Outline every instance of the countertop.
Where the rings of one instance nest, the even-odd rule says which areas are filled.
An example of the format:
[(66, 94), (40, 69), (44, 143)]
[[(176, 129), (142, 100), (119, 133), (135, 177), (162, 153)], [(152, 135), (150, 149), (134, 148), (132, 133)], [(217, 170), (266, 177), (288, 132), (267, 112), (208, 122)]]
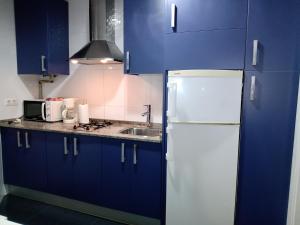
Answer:
[[(65, 124), (61, 122), (50, 123), (48, 122), (39, 122), (27, 121), (21, 120), (21, 123), (12, 123), (10, 124), (7, 122), (12, 120), (0, 120), (0, 127), (23, 129), (50, 132), (66, 133), (79, 135), (94, 136), (105, 137), (109, 138), (122, 139), (140, 141), (148, 142), (161, 143), (161, 137), (155, 137), (143, 136), (124, 134), (122, 134), (119, 132), (127, 128), (134, 127), (146, 127), (140, 123), (130, 122), (123, 122), (119, 121), (117, 122), (113, 122), (113, 125), (107, 127), (92, 131), (76, 130), (73, 129), (74, 124)], [(157, 128), (162, 128), (161, 124), (155, 124), (154, 127)]]

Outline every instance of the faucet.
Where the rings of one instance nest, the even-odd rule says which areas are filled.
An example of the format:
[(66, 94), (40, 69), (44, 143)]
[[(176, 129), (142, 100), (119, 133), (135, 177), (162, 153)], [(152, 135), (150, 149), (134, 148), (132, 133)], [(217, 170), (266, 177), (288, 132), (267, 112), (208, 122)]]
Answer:
[(142, 116), (146, 116), (147, 114), (147, 119), (146, 124), (147, 122), (147, 127), (151, 127), (151, 105), (149, 104), (150, 105), (145, 105), (146, 108), (147, 106), (147, 111), (143, 113), (142, 112)]

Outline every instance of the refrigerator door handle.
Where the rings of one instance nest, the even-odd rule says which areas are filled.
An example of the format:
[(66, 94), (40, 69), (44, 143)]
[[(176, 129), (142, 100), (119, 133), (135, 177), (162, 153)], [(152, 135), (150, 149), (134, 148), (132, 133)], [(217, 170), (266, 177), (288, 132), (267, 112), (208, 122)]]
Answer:
[(175, 83), (168, 83), (168, 103), (169, 101), (168, 107), (167, 116), (169, 119), (173, 117), (173, 118), (176, 117), (176, 110), (177, 94), (177, 83), (173, 82)]
[(255, 76), (251, 76), (251, 80), (250, 95), (250, 101), (254, 101), (255, 99), (256, 84), (256, 78)]

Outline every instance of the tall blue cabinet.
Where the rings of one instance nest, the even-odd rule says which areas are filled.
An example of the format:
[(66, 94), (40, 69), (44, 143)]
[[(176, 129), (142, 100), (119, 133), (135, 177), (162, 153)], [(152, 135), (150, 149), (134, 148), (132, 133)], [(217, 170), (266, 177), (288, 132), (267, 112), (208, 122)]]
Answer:
[(236, 212), (236, 225), (286, 225), (287, 215), (290, 178), (293, 149), (294, 132), (297, 102), (299, 75), (299, 31), (300, 21), (297, 16), (300, 8), (299, 2), (295, 0), (289, 0), (285, 1), (275, 0), (271, 2), (255, 0), (249, 0), (248, 29), (247, 35), (245, 65), (245, 76), (242, 115), (239, 172)]
[(51, 74), (58, 75), (60, 74), (65, 75), (69, 74), (69, 40), (68, 3), (64, 0), (14, 0), (15, 12), (15, 23), (16, 37), (17, 59), (18, 74), (40, 74), (47, 75)]

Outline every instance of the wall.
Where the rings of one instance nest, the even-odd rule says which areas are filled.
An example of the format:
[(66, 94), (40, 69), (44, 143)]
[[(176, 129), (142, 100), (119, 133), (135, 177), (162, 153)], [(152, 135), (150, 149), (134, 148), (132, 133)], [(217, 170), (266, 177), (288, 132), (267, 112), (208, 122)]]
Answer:
[[(34, 97), (37, 93), (37, 76), (28, 76), (22, 77), (17, 75), (16, 51), (15, 38), (14, 17), (13, 4), (13, 0), (0, 0), (0, 119), (7, 119), (16, 117), (20, 117), (22, 114), (22, 104), (21, 104), (24, 99), (30, 99)], [(5, 192), (3, 184), (2, 165), (2, 157), (0, 153), (0, 199)], [(10, 107), (6, 107), (4, 104), (4, 100), (7, 98), (16, 98), (18, 102), (18, 106)], [(1, 139), (0, 141), (0, 151), (1, 149)]]
[[(134, 121), (145, 121), (146, 118), (140, 115), (145, 111), (144, 104), (151, 104), (153, 111), (153, 122), (161, 123), (162, 119), (162, 100), (163, 86), (162, 75), (145, 75), (135, 76), (123, 74), (123, 64), (119, 65), (97, 65), (91, 66), (75, 65), (71, 65), (71, 76), (59, 76), (54, 84), (46, 84), (44, 90), (44, 95), (48, 97), (60, 96), (63, 97), (76, 97), (86, 99), (90, 107), (90, 117), (97, 118)], [(70, 45), (70, 55), (72, 55), (82, 47), (89, 41), (88, 0), (69, 0), (69, 23)], [(123, 51), (123, 20), (116, 28), (116, 42), (119, 48)], [(116, 0), (117, 11), (122, 12), (122, 0)]]

